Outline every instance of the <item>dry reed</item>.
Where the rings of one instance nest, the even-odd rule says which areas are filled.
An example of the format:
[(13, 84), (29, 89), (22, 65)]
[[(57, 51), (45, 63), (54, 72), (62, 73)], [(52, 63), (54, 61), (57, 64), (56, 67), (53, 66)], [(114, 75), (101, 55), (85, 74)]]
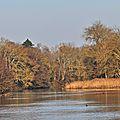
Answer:
[(68, 84), (64, 87), (67, 89), (100, 89), (115, 88), (120, 88), (120, 78), (116, 79), (114, 78), (106, 79), (102, 79), (104, 78), (100, 79), (96, 78), (96, 79), (89, 81), (79, 81), (73, 82), (69, 84)]

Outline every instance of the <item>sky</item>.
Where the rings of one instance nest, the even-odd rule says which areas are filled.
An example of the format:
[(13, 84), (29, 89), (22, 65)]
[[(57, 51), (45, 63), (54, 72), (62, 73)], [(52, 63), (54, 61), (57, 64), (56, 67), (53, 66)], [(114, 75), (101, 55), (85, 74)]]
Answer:
[(35, 44), (40, 43), (44, 45), (50, 46), (55, 46), (59, 44), (64, 42), (67, 43), (71, 43), (77, 46), (80, 46), (84, 44), (84, 38), (82, 37), (85, 28), (100, 20), (103, 24), (111, 26), (115, 26), (119, 27), (120, 25), (120, 0), (0, 0), (0, 37), (4, 37), (8, 39), (18, 43), (22, 43), (24, 41), (28, 38)]

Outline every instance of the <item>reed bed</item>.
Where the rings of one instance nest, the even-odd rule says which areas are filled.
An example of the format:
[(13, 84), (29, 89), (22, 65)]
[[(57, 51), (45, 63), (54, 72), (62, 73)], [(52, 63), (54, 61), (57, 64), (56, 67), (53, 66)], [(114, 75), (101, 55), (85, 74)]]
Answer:
[(67, 89), (103, 89), (116, 88), (120, 88), (120, 78), (116, 79), (117, 78), (113, 78), (107, 79), (109, 78), (103, 79), (104, 78), (99, 79), (97, 78), (89, 81), (88, 80), (86, 81), (79, 81), (73, 82), (69, 84), (68, 84), (64, 87)]

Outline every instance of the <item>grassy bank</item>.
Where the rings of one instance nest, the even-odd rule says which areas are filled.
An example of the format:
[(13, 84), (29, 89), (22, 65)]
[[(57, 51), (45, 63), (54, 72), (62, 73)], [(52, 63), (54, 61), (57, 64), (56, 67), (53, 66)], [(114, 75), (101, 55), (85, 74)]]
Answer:
[(96, 79), (89, 81), (79, 81), (73, 82), (69, 84), (68, 84), (64, 87), (67, 89), (100, 89), (115, 88), (120, 88), (120, 78), (118, 79), (110, 78), (112, 79), (102, 79), (104, 78), (100, 79), (96, 78)]

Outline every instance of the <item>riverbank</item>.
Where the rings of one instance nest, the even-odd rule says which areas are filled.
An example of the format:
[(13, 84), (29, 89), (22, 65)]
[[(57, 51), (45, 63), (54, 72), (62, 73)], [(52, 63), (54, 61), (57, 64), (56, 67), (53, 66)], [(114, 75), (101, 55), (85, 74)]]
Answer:
[(65, 88), (68, 89), (101, 89), (116, 88), (120, 88), (120, 78), (116, 79), (115, 78), (111, 78), (107, 79), (109, 78), (105, 79), (102, 78), (100, 79), (97, 78), (89, 81), (88, 80), (86, 81), (79, 81), (73, 82), (69, 84), (66, 84)]

